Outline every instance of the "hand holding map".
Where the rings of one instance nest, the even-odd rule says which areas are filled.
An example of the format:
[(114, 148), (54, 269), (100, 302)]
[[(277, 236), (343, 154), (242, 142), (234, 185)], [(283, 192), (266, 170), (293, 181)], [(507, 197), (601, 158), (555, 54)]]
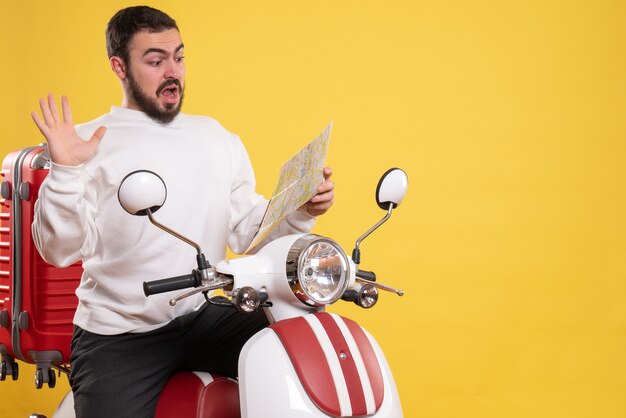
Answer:
[(258, 231), (255, 236), (247, 251), (258, 244), (276, 225), (288, 215), (296, 210), (316, 195), (318, 186), (324, 181), (323, 173), (332, 127), (332, 121), (318, 136), (281, 167), (279, 178)]

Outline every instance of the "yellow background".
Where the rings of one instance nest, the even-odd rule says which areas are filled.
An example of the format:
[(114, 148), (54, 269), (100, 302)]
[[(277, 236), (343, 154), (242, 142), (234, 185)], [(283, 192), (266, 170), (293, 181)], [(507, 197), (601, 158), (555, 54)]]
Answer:
[[(403, 167), (409, 175), (409, 194), (387, 224), (363, 243), (363, 268), (377, 270), (380, 281), (405, 289), (405, 298), (383, 293), (378, 306), (368, 312), (346, 303), (332, 309), (360, 321), (379, 340), (393, 369), (406, 416), (435, 418), (626, 417), (626, 3), (622, 1), (445, 1), (295, 1), (176, 1), (151, 2), (177, 19), (184, 39), (188, 74), (185, 112), (212, 115), (244, 139), (255, 168), (261, 193), (270, 194), (282, 163), (309, 141), (331, 120), (335, 122), (328, 163), (335, 169), (336, 202), (331, 212), (320, 220), (314, 231), (332, 236), (350, 250), (355, 238), (382, 216), (373, 199), (378, 176), (391, 166)], [(28, 113), (37, 108), (37, 99), (49, 91), (70, 96), (76, 122), (89, 120), (121, 103), (121, 90), (108, 65), (104, 44), (104, 26), (115, 11), (132, 3), (124, 1), (2, 1), (1, 50), (0, 154), (41, 141)], [(50, 415), (68, 385), (35, 391), (31, 369), (24, 366), (18, 382), (0, 382), (0, 416), (11, 418), (37, 411)]]

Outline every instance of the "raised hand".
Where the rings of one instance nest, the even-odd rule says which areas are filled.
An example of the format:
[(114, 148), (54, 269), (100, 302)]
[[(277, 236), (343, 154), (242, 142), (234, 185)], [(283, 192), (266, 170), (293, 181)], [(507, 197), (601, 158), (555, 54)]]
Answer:
[(50, 155), (53, 162), (60, 165), (71, 166), (76, 166), (88, 161), (95, 153), (97, 148), (105, 133), (106, 129), (103, 125), (97, 129), (89, 140), (85, 140), (80, 137), (76, 131), (72, 119), (72, 115), (68, 99), (65, 95), (61, 97), (62, 112), (62, 120), (53, 95), (48, 93), (47, 100), (43, 99), (39, 100), (40, 107), (43, 121), (37, 112), (32, 112), (31, 115), (35, 123), (47, 141), (50, 151)]
[(302, 209), (306, 209), (310, 215), (317, 216), (324, 214), (330, 209), (334, 201), (334, 182), (329, 179), (332, 174), (332, 169), (327, 166), (324, 170), (324, 180), (318, 187), (318, 193), (300, 208)]

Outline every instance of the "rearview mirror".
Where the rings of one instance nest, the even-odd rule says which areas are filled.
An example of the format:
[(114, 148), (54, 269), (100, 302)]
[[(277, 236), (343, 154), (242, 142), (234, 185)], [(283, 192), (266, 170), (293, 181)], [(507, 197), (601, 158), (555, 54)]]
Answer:
[(375, 230), (390, 218), (392, 212), (402, 201), (407, 192), (408, 184), (408, 179), (407, 175), (402, 169), (396, 168), (392, 168), (383, 174), (378, 183), (376, 191), (376, 198), (378, 206), (387, 212), (385, 216), (372, 227), (357, 239), (352, 255), (352, 258), (357, 267), (360, 263), (360, 243)]
[(393, 204), (393, 208), (396, 208), (402, 201), (407, 192), (408, 184), (408, 178), (406, 173), (402, 169), (396, 168), (392, 168), (383, 174), (383, 175), (379, 181), (376, 191), (376, 199), (379, 207), (384, 210), (388, 210), (390, 205)]
[(165, 203), (167, 195), (167, 189), (165, 183), (156, 173), (146, 170), (138, 170), (127, 175), (122, 181), (118, 190), (118, 199), (122, 207), (130, 214), (135, 215), (144, 216), (148, 214), (148, 210), (153, 213), (155, 212)]

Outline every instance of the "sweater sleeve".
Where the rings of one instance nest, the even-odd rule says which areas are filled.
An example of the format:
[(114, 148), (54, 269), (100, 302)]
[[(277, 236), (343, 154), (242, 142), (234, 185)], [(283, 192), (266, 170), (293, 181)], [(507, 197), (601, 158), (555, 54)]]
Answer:
[[(231, 232), (228, 242), (229, 247), (236, 253), (242, 253), (247, 249), (259, 227), (268, 204), (267, 200), (255, 192), (256, 181), (248, 155), (239, 138), (235, 137), (234, 145), (235, 149), (233, 163), (231, 198), (231, 221), (230, 228)], [(255, 251), (270, 241), (284, 235), (309, 232), (315, 222), (315, 217), (304, 211), (295, 211), (286, 217), (259, 245), (255, 246)]]
[(96, 227), (94, 218), (96, 213), (95, 200), (95, 187), (86, 186), (85, 181), (87, 177), (82, 166), (71, 167), (58, 165), (53, 163), (49, 174), (42, 184), (36, 204), (32, 228), (33, 238), (36, 246), (44, 260), (59, 267), (69, 266), (94, 251), (96, 239)]

